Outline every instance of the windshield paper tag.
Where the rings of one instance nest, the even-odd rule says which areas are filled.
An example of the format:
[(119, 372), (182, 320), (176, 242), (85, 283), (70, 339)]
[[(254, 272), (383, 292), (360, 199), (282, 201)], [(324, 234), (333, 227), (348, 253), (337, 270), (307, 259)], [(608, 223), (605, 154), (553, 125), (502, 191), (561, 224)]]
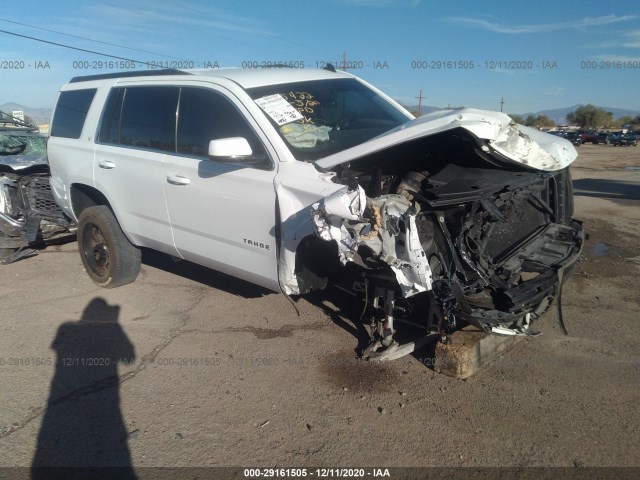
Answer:
[(274, 94), (254, 100), (256, 104), (265, 111), (265, 113), (275, 121), (277, 125), (282, 125), (296, 121), (304, 118), (281, 94)]

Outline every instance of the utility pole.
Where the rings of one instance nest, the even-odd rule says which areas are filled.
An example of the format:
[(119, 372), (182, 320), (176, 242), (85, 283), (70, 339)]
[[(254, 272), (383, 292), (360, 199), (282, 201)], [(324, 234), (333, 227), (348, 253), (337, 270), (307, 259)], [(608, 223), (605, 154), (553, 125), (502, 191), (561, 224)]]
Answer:
[(342, 66), (338, 66), (337, 68), (341, 69), (344, 71), (346, 71), (348, 69), (354, 69), (358, 67), (352, 66), (348, 66), (347, 61), (347, 56), (346, 51), (343, 51), (342, 62)]
[(503, 97), (501, 97), (500, 106), (501, 104), (500, 111), (501, 112), (503, 112), (503, 107), (504, 101)]
[(414, 97), (414, 98), (419, 99), (418, 110), (418, 112), (421, 116), (421, 109), (423, 96), (422, 91), (422, 89), (420, 89), (420, 92), (418, 97)]

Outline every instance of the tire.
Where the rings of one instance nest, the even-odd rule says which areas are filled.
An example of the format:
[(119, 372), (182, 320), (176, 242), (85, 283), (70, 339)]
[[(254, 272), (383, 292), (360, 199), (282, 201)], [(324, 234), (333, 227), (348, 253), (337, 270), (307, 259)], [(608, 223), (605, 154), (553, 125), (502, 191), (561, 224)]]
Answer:
[(79, 250), (82, 262), (87, 273), (97, 285), (107, 288), (112, 288), (133, 282), (139, 273), (141, 261), (141, 253), (139, 249), (130, 243), (122, 231), (115, 217), (109, 208), (105, 206), (95, 206), (84, 209), (79, 218), (77, 235)]

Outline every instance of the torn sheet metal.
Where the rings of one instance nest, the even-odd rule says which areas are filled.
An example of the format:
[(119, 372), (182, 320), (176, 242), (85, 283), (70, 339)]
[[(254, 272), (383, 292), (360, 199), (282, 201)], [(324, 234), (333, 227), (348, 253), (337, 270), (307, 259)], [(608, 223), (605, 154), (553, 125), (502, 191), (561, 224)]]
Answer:
[(325, 198), (320, 202), (313, 205), (312, 218), (317, 230), (318, 235), (324, 240), (328, 241), (335, 240), (338, 245), (341, 262), (344, 264), (353, 259), (353, 255), (357, 249), (358, 243), (354, 231), (347, 230), (344, 220), (361, 221), (366, 205), (366, 194), (359, 185), (357, 190), (349, 191), (346, 187)]
[(491, 143), (492, 147), (502, 154), (520, 163), (540, 170), (555, 171), (564, 168), (573, 162), (577, 156), (577, 152), (572, 145), (556, 141), (554, 136), (529, 127), (511, 124), (507, 128), (503, 128), (497, 138)]
[(377, 234), (374, 238), (360, 237), (360, 243), (369, 247), (379, 256), (381, 260), (390, 265), (400, 286), (403, 297), (408, 297), (431, 289), (432, 280), (430, 268), (419, 238), (415, 220), (419, 210), (419, 205), (414, 204), (402, 195), (386, 195), (373, 199), (369, 199), (369, 204), (374, 211), (380, 212), (380, 225)]
[[(318, 172), (311, 163), (301, 162), (282, 162), (279, 167), (280, 173), (275, 184), (279, 219), (280, 240), (278, 260), (278, 277), (281, 289), (286, 295), (297, 295), (303, 293), (295, 271), (297, 249), (304, 238), (316, 235), (316, 227), (312, 220), (312, 205), (337, 192), (342, 191), (345, 187), (332, 181), (335, 176), (335, 172)], [(324, 288), (321, 284), (316, 288)]]
[[(313, 206), (312, 217), (319, 236), (326, 241), (333, 240), (337, 242), (341, 263), (357, 260), (359, 246), (367, 246), (373, 255), (389, 265), (395, 275), (404, 298), (432, 289), (432, 277), (427, 258), (420, 241), (416, 224), (416, 217), (420, 207), (401, 195), (384, 195), (373, 199), (367, 198), (362, 188), (358, 186), (357, 190), (341, 190)], [(370, 215), (365, 219), (365, 206)]]

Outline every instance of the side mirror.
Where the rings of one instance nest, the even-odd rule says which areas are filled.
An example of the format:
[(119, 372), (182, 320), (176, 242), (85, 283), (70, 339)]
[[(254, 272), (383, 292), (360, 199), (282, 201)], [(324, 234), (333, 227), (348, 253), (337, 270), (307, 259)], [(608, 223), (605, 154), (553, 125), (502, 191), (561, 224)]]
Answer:
[(227, 159), (230, 157), (243, 157), (252, 155), (252, 150), (247, 140), (242, 137), (232, 137), (220, 139), (211, 140), (209, 144), (208, 151), (209, 156), (214, 157), (226, 157)]

